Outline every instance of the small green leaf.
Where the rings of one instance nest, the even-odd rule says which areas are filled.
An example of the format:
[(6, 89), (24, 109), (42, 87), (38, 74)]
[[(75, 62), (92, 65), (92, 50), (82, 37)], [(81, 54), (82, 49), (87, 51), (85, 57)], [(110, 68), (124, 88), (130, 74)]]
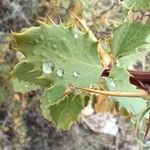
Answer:
[[(129, 79), (129, 75), (125, 69), (124, 68), (120, 68), (116, 67), (112, 69), (110, 73), (110, 77), (106, 80), (107, 85), (110, 91), (114, 91), (129, 92), (138, 92), (138, 91), (134, 85), (130, 84)], [(140, 113), (146, 108), (147, 108), (146, 100), (145, 100), (141, 98), (137, 98), (123, 97), (114, 97), (115, 100), (119, 102), (120, 106), (121, 106), (125, 108), (130, 112), (135, 115), (139, 114)]]
[(48, 89), (45, 89), (44, 93), (42, 97), (41, 102), (49, 107), (55, 104), (57, 104), (61, 101), (63, 96), (64, 96), (65, 90), (66, 89), (65, 86), (59, 85), (60, 86), (56, 85), (58, 86), (54, 86)]
[(45, 117), (50, 120), (51, 120), (55, 123), (58, 128), (63, 128), (61, 129), (68, 130), (70, 128), (73, 123), (77, 121), (80, 113), (83, 108), (83, 102), (82, 98), (78, 95), (76, 96), (72, 94), (69, 95), (62, 100), (59, 104), (54, 105), (49, 108), (49, 112), (47, 109), (47, 113)]
[(123, 3), (126, 7), (127, 5), (128, 10), (129, 9), (133, 7), (133, 10), (136, 11), (143, 11), (150, 10), (150, 0), (124, 0)]
[(124, 23), (118, 27), (116, 29), (113, 36), (112, 48), (112, 52), (115, 57), (123, 56), (134, 53), (138, 47), (142, 45), (147, 44), (147, 39), (150, 35), (150, 21), (145, 24), (144, 25), (138, 22), (128, 22)]

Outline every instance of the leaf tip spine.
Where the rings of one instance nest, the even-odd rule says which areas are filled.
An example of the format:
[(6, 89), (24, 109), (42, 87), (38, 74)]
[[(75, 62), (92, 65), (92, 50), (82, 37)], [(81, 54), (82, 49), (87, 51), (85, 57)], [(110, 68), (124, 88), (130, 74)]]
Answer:
[(56, 24), (50, 16), (47, 16), (48, 19), (51, 24)]
[(45, 26), (48, 25), (44, 22), (38, 19), (39, 20), (36, 20), (37, 23), (42, 26)]

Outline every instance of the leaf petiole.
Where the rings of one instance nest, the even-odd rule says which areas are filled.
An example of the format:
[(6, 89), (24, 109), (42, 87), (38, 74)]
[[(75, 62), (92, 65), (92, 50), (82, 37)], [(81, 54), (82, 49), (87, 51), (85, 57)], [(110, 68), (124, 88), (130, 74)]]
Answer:
[(150, 99), (150, 97), (149, 93), (143, 90), (136, 92), (127, 92), (113, 91), (107, 91), (92, 89), (88, 88), (76, 87), (74, 88), (79, 89), (85, 92), (88, 92), (98, 94), (108, 95), (112, 96), (125, 97), (139, 97), (147, 99)]

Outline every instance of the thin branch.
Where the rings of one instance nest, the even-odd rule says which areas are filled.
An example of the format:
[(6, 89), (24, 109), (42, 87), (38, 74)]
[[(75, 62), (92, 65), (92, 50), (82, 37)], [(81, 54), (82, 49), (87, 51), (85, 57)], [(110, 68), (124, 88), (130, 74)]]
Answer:
[(143, 98), (150, 99), (150, 94), (149, 96), (148, 92), (142, 90), (137, 92), (127, 92), (113, 91), (108, 91), (98, 90), (87, 88), (76, 87), (74, 88), (79, 89), (85, 92), (88, 92), (97, 94), (108, 95), (112, 96), (125, 97), (139, 97)]

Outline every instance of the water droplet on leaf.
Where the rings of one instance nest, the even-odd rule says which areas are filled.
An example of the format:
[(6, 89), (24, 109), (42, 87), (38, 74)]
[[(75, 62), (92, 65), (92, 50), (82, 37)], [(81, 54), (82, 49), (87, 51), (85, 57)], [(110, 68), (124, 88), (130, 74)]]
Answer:
[(78, 34), (76, 33), (75, 32), (74, 37), (75, 39), (79, 38)]
[(79, 75), (80, 74), (76, 71), (73, 72), (75, 73), (73, 73), (75, 77), (78, 77)]
[(117, 67), (121, 67), (120, 63), (117, 61), (116, 62), (117, 64), (116, 65)]
[(91, 83), (90, 82), (89, 88), (93, 88), (93, 84)]
[(57, 71), (57, 75), (60, 77), (61, 77), (65, 74), (64, 73), (63, 69), (58, 69)]
[(116, 86), (114, 82), (113, 81), (109, 84), (114, 88), (116, 87)]
[(47, 74), (51, 74), (54, 68), (54, 64), (49, 62), (45, 62), (44, 64), (43, 62), (42, 68), (44, 73)]

